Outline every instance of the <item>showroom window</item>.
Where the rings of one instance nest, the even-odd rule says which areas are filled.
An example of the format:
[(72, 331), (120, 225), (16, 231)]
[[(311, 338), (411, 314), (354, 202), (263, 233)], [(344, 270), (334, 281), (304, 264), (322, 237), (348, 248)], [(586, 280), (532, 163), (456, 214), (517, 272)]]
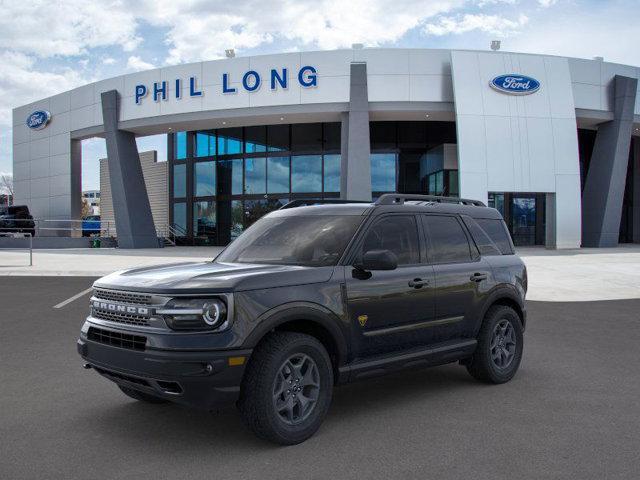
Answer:
[(291, 182), (292, 192), (322, 192), (322, 155), (304, 155), (302, 156), (291, 156)]
[(214, 196), (216, 193), (216, 161), (207, 161), (205, 162), (198, 162), (194, 164), (194, 195), (198, 197), (205, 196)]
[(186, 173), (187, 165), (184, 163), (180, 164), (175, 164), (173, 167), (173, 196), (176, 198), (182, 198), (186, 197), (186, 191), (187, 187), (186, 180)]
[(178, 160), (187, 159), (187, 132), (177, 132), (174, 136), (175, 140), (174, 141), (174, 159)]
[(196, 157), (205, 157), (212, 156), (216, 155), (216, 140), (215, 133), (211, 131), (212, 132), (197, 132), (195, 136), (195, 147), (194, 151)]
[(196, 244), (212, 244), (225, 245), (262, 216), (297, 198), (317, 199), (328, 198), (339, 198), (341, 161), (340, 152), (341, 123), (290, 124), (228, 128), (176, 133), (170, 136), (172, 148), (170, 157), (172, 194), (171, 222), (185, 227), (186, 233), (184, 242)]
[(371, 176), (372, 192), (396, 192), (397, 167), (397, 155), (394, 153), (377, 153), (371, 154)]

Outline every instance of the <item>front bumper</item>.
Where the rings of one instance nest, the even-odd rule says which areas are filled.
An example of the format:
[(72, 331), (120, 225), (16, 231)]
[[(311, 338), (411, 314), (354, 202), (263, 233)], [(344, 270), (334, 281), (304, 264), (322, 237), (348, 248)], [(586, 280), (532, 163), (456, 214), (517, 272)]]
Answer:
[[(251, 350), (178, 351), (148, 349), (141, 351), (111, 346), (90, 340), (83, 335), (77, 342), (77, 350), (86, 363), (100, 374), (118, 384), (154, 395), (180, 404), (203, 409), (211, 409), (223, 404), (236, 401), (240, 392), (240, 384)], [(238, 365), (240, 356), (244, 358), (243, 363)]]

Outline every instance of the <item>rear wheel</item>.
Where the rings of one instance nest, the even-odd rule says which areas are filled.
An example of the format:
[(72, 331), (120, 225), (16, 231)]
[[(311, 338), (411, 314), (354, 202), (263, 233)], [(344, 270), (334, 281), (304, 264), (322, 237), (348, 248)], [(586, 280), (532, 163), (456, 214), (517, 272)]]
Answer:
[(467, 365), (467, 369), (474, 378), (489, 383), (500, 384), (511, 380), (519, 368), (523, 351), (523, 335), (521, 322), (519, 316), (512, 308), (502, 305), (495, 305), (488, 310), (477, 338), (478, 342), (476, 350)]
[(292, 332), (276, 332), (271, 334), (260, 343), (253, 353), (242, 383), (240, 400), (238, 406), (245, 423), (258, 436), (272, 442), (285, 445), (297, 444), (312, 436), (319, 428), (328, 410), (332, 398), (333, 380), (333, 373), (331, 361), (323, 345), (314, 337), (304, 334)]
[(162, 398), (148, 394), (147, 393), (132, 389), (124, 386), (118, 385), (119, 389), (126, 395), (136, 400), (145, 402), (149, 403), (158, 404), (167, 403), (168, 401)]

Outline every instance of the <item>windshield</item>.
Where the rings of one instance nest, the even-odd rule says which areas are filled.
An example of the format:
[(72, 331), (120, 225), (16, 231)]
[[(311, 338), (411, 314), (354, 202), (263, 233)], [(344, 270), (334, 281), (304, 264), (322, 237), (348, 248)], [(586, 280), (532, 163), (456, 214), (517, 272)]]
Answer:
[(310, 266), (330, 266), (336, 264), (363, 218), (362, 216), (344, 216), (315, 215), (311, 216), (279, 216), (263, 218), (250, 227), (223, 251), (216, 261), (222, 263), (259, 263)]

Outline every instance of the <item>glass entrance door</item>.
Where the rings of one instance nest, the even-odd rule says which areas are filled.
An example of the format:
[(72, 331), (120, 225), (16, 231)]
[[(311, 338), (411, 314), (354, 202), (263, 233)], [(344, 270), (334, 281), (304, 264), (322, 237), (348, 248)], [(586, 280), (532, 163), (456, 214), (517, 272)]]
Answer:
[(510, 229), (512, 233), (514, 244), (522, 246), (532, 245), (536, 245), (536, 212), (537, 208), (535, 196), (526, 196), (514, 195), (511, 200), (511, 210)]
[(545, 193), (521, 193), (499, 192), (490, 192), (488, 196), (488, 202), (489, 206), (497, 209), (503, 217), (511, 234), (515, 246), (545, 245)]

